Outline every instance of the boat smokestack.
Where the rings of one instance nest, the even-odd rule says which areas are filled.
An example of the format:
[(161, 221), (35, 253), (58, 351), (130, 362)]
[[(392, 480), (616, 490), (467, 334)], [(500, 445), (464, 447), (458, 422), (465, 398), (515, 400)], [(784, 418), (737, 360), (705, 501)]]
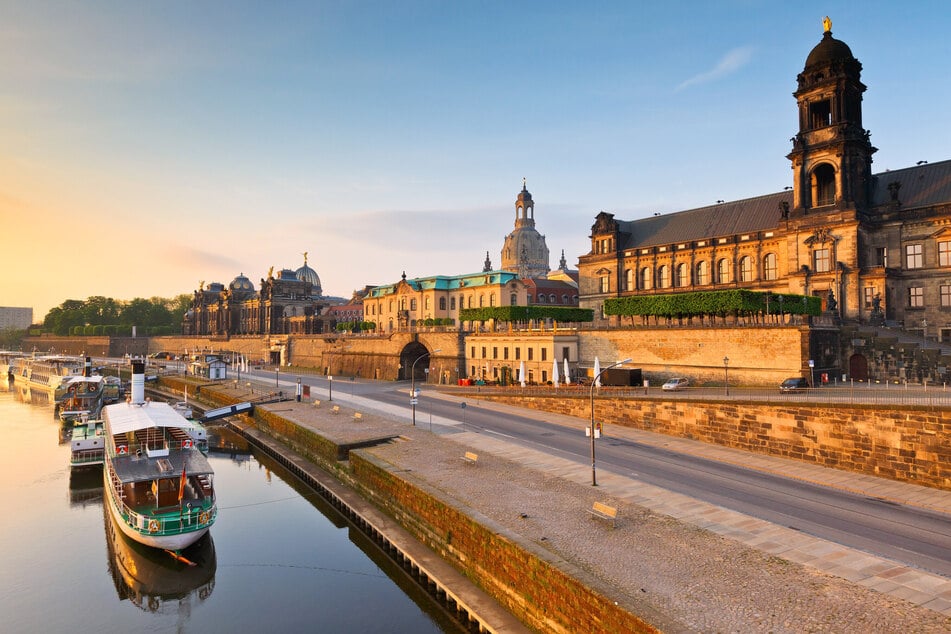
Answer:
[(145, 363), (141, 360), (132, 360), (131, 390), (131, 403), (137, 405), (145, 404)]
[(87, 356), (85, 358), (83, 376), (88, 377), (92, 376), (92, 361), (91, 357)]

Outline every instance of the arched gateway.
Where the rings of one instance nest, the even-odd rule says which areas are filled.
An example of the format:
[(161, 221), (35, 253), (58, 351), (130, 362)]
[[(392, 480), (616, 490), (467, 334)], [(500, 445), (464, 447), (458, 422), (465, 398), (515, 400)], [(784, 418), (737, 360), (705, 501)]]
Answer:
[(432, 353), (424, 344), (414, 341), (407, 344), (402, 350), (400, 354), (400, 364), (398, 380), (408, 380), (413, 378), (411, 373), (415, 370), (415, 381), (426, 381), (427, 377), (426, 369), (431, 365), (428, 359), (423, 359)]

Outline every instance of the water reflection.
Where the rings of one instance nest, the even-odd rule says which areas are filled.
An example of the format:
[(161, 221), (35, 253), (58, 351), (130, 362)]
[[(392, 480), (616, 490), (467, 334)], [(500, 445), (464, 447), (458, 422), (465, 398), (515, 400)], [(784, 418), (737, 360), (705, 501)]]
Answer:
[(217, 563), (213, 539), (209, 532), (193, 545), (181, 552), (181, 556), (195, 565), (191, 566), (174, 558), (165, 551), (146, 547), (129, 539), (119, 530), (103, 505), (103, 521), (105, 529), (108, 567), (120, 600), (128, 600), (142, 610), (153, 613), (174, 614), (190, 613), (194, 607), (207, 599), (213, 593)]

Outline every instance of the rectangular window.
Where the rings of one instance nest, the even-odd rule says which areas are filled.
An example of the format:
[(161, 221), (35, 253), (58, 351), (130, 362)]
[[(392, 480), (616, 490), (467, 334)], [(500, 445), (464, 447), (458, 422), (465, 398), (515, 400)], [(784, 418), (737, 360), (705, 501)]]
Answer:
[(562, 352), (563, 352), (562, 356), (564, 360), (566, 360), (570, 361), (570, 348), (568, 347), (563, 347)]
[(873, 305), (873, 301), (875, 294), (875, 287), (864, 287), (864, 303), (866, 309), (871, 309)]
[(875, 249), (875, 266), (887, 267), (887, 249), (884, 247), (879, 247)]
[(481, 349), (481, 355), (483, 359), (487, 357), (487, 349), (484, 345)]
[(515, 360), (520, 360), (521, 357), (520, 352), (521, 352), (520, 347), (516, 347), (515, 350)]
[(532, 349), (531, 347), (527, 349), (527, 359), (530, 361), (534, 360), (533, 359), (533, 347)]
[(938, 243), (938, 250), (939, 266), (951, 266), (951, 241), (942, 241)]
[(541, 352), (541, 361), (546, 361), (547, 359), (547, 348), (542, 347)]
[(503, 359), (509, 359), (509, 349), (507, 346), (503, 348)]
[(492, 358), (494, 359), (498, 359), (498, 347), (493, 347), (493, 353)]
[(831, 270), (830, 250), (826, 248), (814, 250), (814, 269), (816, 273), (827, 272)]
[(940, 285), (940, 303), (941, 307), (951, 308), (951, 285)]
[(416, 311), (417, 309), (417, 300), (414, 298), (410, 300), (410, 310), (412, 311)]
[(913, 269), (922, 268), (923, 264), (923, 252), (921, 244), (911, 244), (905, 246), (906, 260), (906, 269)]
[(476, 356), (476, 348), (475, 346), (471, 346), (471, 351), (470, 358), (475, 358)]
[(605, 293), (610, 292), (610, 276), (604, 275), (600, 277), (600, 292)]
[(456, 310), (456, 298), (451, 296), (450, 301), (450, 310)]
[(908, 308), (920, 308), (924, 307), (924, 291), (923, 287), (910, 287), (908, 290)]

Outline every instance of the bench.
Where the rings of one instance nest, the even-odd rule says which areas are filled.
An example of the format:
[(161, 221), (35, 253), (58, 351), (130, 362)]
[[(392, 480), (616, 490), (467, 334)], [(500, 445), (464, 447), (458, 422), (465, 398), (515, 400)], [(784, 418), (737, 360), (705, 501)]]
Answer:
[(472, 452), (467, 451), (462, 457), (465, 462), (469, 464), (474, 464), (478, 462), (478, 455)]
[(318, 408), (320, 407), (321, 403), (321, 401), (319, 400), (314, 400), (313, 405)]
[(334, 405), (332, 409), (332, 413), (335, 414), (339, 413), (340, 409), (341, 408), (337, 405)]
[(362, 420), (363, 416), (362, 413), (358, 412), (355, 412), (353, 417), (355, 421), (359, 421)]
[(594, 516), (606, 520), (610, 520), (613, 528), (615, 525), (618, 511), (617, 508), (609, 506), (599, 502), (594, 502), (592, 509), (587, 511)]

